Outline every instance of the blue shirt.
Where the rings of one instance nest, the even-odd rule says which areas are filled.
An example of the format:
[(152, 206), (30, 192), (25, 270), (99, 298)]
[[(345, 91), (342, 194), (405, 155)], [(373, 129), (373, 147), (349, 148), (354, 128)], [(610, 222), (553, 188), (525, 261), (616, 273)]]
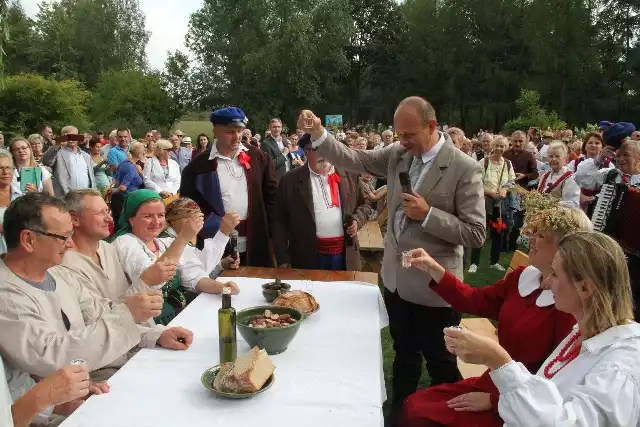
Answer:
[(179, 147), (177, 152), (172, 149), (169, 153), (170, 157), (174, 160), (179, 164), (180, 169), (181, 173), (187, 165), (191, 162), (192, 156), (192, 151), (184, 147)]
[(127, 153), (119, 146), (115, 146), (110, 149), (108, 153), (107, 160), (108, 165), (112, 166), (116, 166), (123, 162), (123, 161), (127, 160)]
[(118, 186), (126, 186), (126, 190), (125, 193), (130, 193), (137, 190), (144, 188), (143, 181), (138, 172), (134, 164), (129, 160), (127, 160), (120, 163), (115, 171), (114, 178)]

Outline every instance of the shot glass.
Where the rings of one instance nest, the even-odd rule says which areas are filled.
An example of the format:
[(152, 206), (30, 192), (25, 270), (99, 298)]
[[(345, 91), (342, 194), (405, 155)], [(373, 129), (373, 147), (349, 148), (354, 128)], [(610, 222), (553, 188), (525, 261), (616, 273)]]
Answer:
[(313, 282), (311, 281), (307, 281), (306, 286), (306, 292), (310, 294), (313, 293), (313, 287), (314, 289)]
[(85, 359), (81, 359), (77, 358), (79, 359), (74, 359), (70, 361), (70, 365), (86, 365), (87, 363)]
[(411, 253), (408, 251), (403, 251), (401, 255), (401, 264), (403, 268), (410, 268), (411, 266)]

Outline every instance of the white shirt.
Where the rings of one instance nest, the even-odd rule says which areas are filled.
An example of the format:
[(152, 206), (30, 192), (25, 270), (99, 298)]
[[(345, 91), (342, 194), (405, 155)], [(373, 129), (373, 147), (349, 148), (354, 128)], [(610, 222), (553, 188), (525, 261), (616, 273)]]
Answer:
[(168, 169), (168, 173), (165, 172), (165, 168), (162, 167), (159, 161), (156, 157), (147, 158), (143, 171), (143, 181), (146, 188), (151, 189), (159, 193), (162, 192), (166, 192), (172, 194), (177, 194), (179, 190), (181, 180), (181, 176), (179, 164), (175, 160), (168, 158), (167, 162)]
[[(588, 159), (578, 164), (578, 169), (575, 175), (575, 181), (583, 188), (590, 190), (597, 190), (601, 188), (610, 170), (609, 168), (598, 169), (594, 162), (594, 159)], [(629, 183), (633, 186), (640, 186), (640, 174), (639, 174), (629, 176)], [(618, 177), (615, 182), (620, 182), (620, 178)]]
[(70, 179), (70, 189), (85, 189), (90, 187), (90, 182), (88, 166), (83, 156), (83, 151), (78, 148), (76, 152), (66, 148), (70, 153), (69, 158), (71, 162)]
[[(577, 172), (577, 169), (575, 165), (576, 164), (576, 160), (572, 160), (567, 166), (568, 169), (575, 173)], [(612, 163), (614, 162), (609, 162), (609, 164), (602, 169), (606, 170), (612, 169), (616, 166)], [(583, 160), (579, 163), (582, 163), (589, 159), (584, 159), (584, 156), (579, 157)]]
[[(38, 166), (41, 170), (42, 178), (38, 186), (38, 191), (41, 192), (43, 191), (43, 182), (51, 180), (52, 175), (47, 168), (42, 166)], [(18, 180), (20, 175), (17, 166), (14, 170), (12, 184), (16, 189), (20, 189), (21, 187), (19, 180)]]
[[(204, 271), (210, 273), (219, 265), (224, 253), (224, 251), (229, 240), (230, 237), (219, 231), (218, 231), (213, 238), (204, 239), (204, 245), (202, 250), (192, 247), (196, 251), (188, 250), (197, 256), (202, 264)], [(177, 235), (173, 228), (170, 228), (165, 231), (175, 238)], [(185, 253), (187, 252), (185, 248)]]
[[(342, 218), (342, 209), (340, 205), (339, 192), (338, 193), (337, 207), (332, 206), (333, 202), (328, 179), (328, 175), (320, 175), (309, 168), (313, 199), (316, 233), (317, 237), (322, 238), (339, 237), (344, 235), (344, 230)], [(332, 167), (330, 174), (335, 172), (335, 168)]]
[[(573, 175), (567, 177), (564, 182), (559, 184), (562, 186), (562, 200), (561, 205), (572, 208), (580, 208), (580, 188), (576, 182)], [(568, 171), (566, 167), (564, 167), (558, 172), (550, 171), (549, 175), (546, 180), (545, 187), (551, 186)], [(540, 184), (541, 186), (545, 176), (540, 176)], [(540, 188), (540, 192), (545, 191), (546, 188)]]
[[(140, 281), (140, 277), (145, 270), (157, 261), (158, 257), (137, 237), (130, 233), (118, 237), (113, 243), (118, 253), (118, 257), (123, 268), (131, 283), (136, 283)], [(188, 245), (183, 252), (177, 266), (179, 271), (182, 286), (195, 292), (197, 283), (203, 278), (208, 277), (208, 272), (206, 272), (202, 263), (197, 253), (198, 249), (192, 246)], [(175, 239), (171, 237), (155, 239), (158, 245), (160, 257), (165, 252)], [(164, 283), (150, 287), (160, 289)]]
[(535, 427), (551, 426), (556, 427), (636, 427), (640, 425), (640, 325), (636, 323), (613, 327), (596, 336), (584, 341), (579, 356), (563, 368), (550, 380), (544, 378), (544, 369), (558, 354), (575, 333), (576, 329), (569, 334), (543, 364), (536, 375), (531, 375), (523, 365), (513, 361), (489, 374), (500, 392), (499, 413), (506, 426)]
[(13, 427), (12, 411), (11, 407), (13, 403), (10, 392), (5, 373), (5, 369), (4, 364), (1, 357), (0, 359), (0, 425), (8, 427)]
[(538, 160), (543, 161), (541, 162), (546, 162), (546, 154), (548, 150), (548, 145), (546, 144), (544, 144), (540, 149), (538, 152), (537, 156)]
[[(217, 171), (220, 185), (221, 196), (225, 212), (235, 211), (239, 216), (241, 220), (246, 220), (248, 216), (248, 187), (245, 172), (245, 168), (241, 164), (238, 159), (240, 152), (248, 151), (247, 147), (241, 146), (231, 159), (220, 154), (217, 149), (217, 144), (214, 143), (211, 148), (209, 160), (218, 159)], [(241, 253), (246, 252), (247, 237), (238, 237), (238, 251)]]

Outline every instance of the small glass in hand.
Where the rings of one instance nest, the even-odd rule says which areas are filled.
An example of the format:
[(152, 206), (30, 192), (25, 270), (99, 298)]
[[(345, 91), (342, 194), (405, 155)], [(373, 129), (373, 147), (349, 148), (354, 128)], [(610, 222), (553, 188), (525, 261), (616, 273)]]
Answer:
[(411, 266), (411, 252), (409, 251), (403, 251), (401, 257), (401, 264), (403, 268), (410, 268)]

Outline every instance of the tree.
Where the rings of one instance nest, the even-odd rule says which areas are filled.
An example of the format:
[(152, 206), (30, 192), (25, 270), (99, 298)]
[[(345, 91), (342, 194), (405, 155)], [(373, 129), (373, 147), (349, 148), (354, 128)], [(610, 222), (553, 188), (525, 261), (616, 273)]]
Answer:
[(540, 106), (540, 95), (537, 91), (523, 89), (520, 96), (515, 102), (520, 112), (520, 116), (508, 122), (504, 125), (503, 132), (509, 134), (516, 130), (527, 131), (533, 127), (537, 128), (559, 130), (566, 129), (567, 124), (561, 120), (558, 114), (554, 111), (549, 112)]
[(172, 100), (163, 87), (159, 73), (147, 74), (135, 71), (111, 71), (103, 73), (89, 101), (89, 110), (97, 128), (106, 131), (120, 127), (129, 127), (134, 134), (141, 134), (156, 126), (166, 130), (173, 123)]
[(194, 104), (194, 85), (190, 69), (190, 61), (186, 54), (180, 51), (169, 54), (165, 63), (165, 69), (162, 75), (162, 82), (165, 89), (171, 99), (170, 127), (190, 109)]
[(145, 48), (150, 35), (145, 31), (145, 15), (139, 10), (138, 0), (61, 0), (53, 3), (42, 2), (36, 20), (37, 38), (35, 42), (35, 69), (44, 75), (62, 78), (76, 78), (82, 81), (89, 87), (95, 87), (103, 71), (142, 69), (146, 66)]
[(322, 106), (327, 99), (337, 99), (339, 83), (346, 70), (347, 63), (343, 48), (346, 44), (351, 29), (347, 0), (292, 0), (284, 2), (266, 2), (262, 0), (231, 1), (227, 0), (205, 0), (202, 8), (191, 16), (186, 44), (207, 73), (208, 83), (213, 93), (208, 94), (211, 100), (237, 104), (245, 109), (251, 121), (259, 126), (266, 125), (270, 117), (278, 116), (292, 124), (297, 111), (302, 107)]
[(5, 31), (9, 31), (9, 36), (4, 47), (5, 54), (4, 67), (5, 74), (9, 74), (29, 73), (32, 69), (32, 63), (34, 36), (34, 21), (27, 16), (20, 3), (16, 0), (14, 0), (8, 8), (4, 25), (6, 25)]
[(0, 128), (6, 131), (25, 135), (31, 132), (35, 132), (42, 123), (49, 123), (55, 128), (59, 129), (63, 126), (71, 124), (81, 129), (90, 127), (90, 123), (85, 106), (90, 93), (83, 89), (79, 82), (71, 80), (56, 80), (33, 74), (6, 77), (5, 87), (0, 93)]

